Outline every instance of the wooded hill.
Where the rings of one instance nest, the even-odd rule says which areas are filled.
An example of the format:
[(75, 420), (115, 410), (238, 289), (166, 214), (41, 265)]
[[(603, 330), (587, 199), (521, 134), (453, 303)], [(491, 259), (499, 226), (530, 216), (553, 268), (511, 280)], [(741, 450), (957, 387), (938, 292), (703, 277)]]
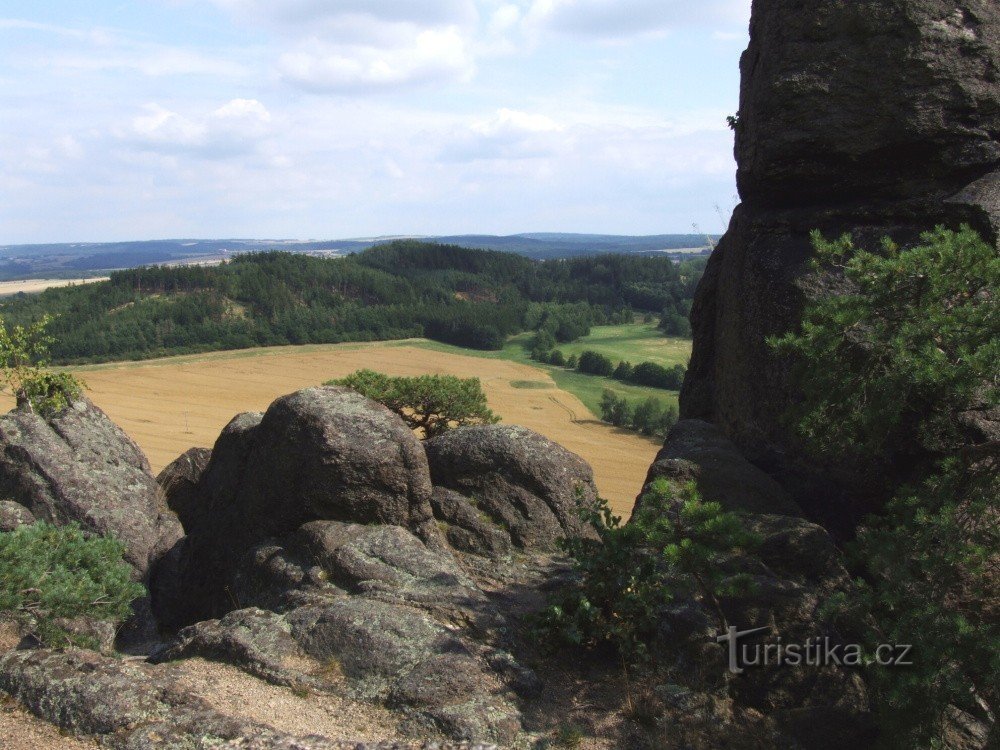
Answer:
[(246, 254), (215, 267), (144, 267), (112, 273), (110, 281), (17, 296), (0, 302), (0, 314), (8, 324), (27, 323), (47, 313), (57, 316), (50, 329), (56, 341), (51, 351), (55, 362), (69, 364), (272, 345), (382, 340), (423, 336), (447, 343), (482, 349), (498, 349), (509, 335), (528, 330), (548, 330), (560, 341), (570, 341), (588, 333), (590, 325), (630, 319), (633, 312), (687, 312), (705, 261), (691, 261), (677, 265), (667, 258), (616, 255), (538, 262), (513, 254), (402, 240), (337, 260), (281, 252)]

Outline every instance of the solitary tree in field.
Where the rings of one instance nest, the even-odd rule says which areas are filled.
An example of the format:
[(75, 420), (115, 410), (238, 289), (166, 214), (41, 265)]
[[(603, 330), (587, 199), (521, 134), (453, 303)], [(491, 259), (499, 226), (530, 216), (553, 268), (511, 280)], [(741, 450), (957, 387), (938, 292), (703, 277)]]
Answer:
[(30, 326), (17, 325), (8, 327), (0, 317), (0, 378), (4, 388), (16, 398), (18, 408), (49, 414), (65, 408), (71, 400), (79, 396), (81, 392), (81, 382), (68, 373), (53, 373), (48, 368), (48, 350), (54, 340), (46, 331), (53, 317), (45, 315)]
[(426, 438), (432, 438), (454, 427), (475, 424), (492, 424), (501, 420), (489, 409), (479, 378), (460, 378), (448, 375), (427, 375), (415, 377), (393, 377), (367, 369), (358, 371), (342, 379), (329, 381), (328, 385), (346, 386), (386, 406), (400, 416), (413, 430), (420, 429)]

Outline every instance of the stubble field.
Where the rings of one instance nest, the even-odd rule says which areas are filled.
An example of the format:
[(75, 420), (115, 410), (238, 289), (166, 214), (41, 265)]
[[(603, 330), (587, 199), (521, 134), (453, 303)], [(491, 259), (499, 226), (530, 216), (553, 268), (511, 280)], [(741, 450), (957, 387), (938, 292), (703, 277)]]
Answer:
[(394, 375), (445, 374), (481, 378), (491, 408), (507, 423), (527, 426), (582, 456), (594, 469), (599, 490), (617, 512), (627, 517), (660, 442), (598, 422), (577, 397), (557, 388), (546, 371), (526, 364), (433, 351), (407, 341), (386, 343), (275, 348), (179, 357), (145, 362), (104, 365), (74, 370), (88, 385), (87, 395), (142, 447), (156, 472), (191, 446), (211, 447), (222, 428), (238, 412), (263, 410), (277, 397), (366, 367)]

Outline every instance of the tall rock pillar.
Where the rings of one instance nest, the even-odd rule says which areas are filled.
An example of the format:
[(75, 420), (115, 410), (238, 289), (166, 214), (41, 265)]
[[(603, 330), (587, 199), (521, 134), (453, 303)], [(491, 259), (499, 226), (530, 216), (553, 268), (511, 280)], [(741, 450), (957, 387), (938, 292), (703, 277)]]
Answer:
[(754, 0), (750, 44), (741, 61), (742, 82), (736, 146), (741, 203), (710, 262), (693, 307), (694, 353), (681, 398), (681, 417), (713, 420), (749, 458), (784, 482), (811, 515), (827, 522), (832, 511), (842, 520), (866, 510), (865, 481), (856, 468), (834, 467), (820, 483), (798, 459), (794, 434), (782, 416), (795, 398), (786, 363), (772, 355), (764, 339), (795, 327), (806, 298), (803, 274), (811, 253), (809, 231), (819, 229), (828, 237), (850, 232), (864, 245), (888, 234), (904, 244), (939, 223), (954, 227), (967, 222), (996, 244), (1000, 233), (1000, 3), (995, 0)]

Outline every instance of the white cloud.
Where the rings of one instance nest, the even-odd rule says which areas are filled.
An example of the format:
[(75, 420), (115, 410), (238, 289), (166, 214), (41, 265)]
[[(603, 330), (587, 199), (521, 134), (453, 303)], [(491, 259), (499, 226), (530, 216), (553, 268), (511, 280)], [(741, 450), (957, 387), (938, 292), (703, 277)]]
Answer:
[(268, 21), (292, 27), (302, 27), (315, 30), (317, 26), (331, 28), (340, 27), (359, 17), (391, 22), (407, 22), (428, 26), (474, 23), (478, 15), (475, 4), (472, 0), (211, 0), (217, 5), (226, 9), (240, 17)]
[(553, 156), (559, 149), (562, 140), (559, 134), (565, 129), (548, 116), (504, 108), (496, 112), (493, 117), (471, 123), (466, 129), (451, 134), (446, 140), (440, 151), (442, 161), (469, 162), (481, 160), (510, 160), (537, 159)]
[(268, 135), (272, 118), (265, 106), (256, 100), (236, 99), (203, 116), (189, 117), (165, 108), (155, 103), (145, 105), (143, 114), (133, 117), (128, 128), (120, 135), (140, 149), (169, 154), (185, 152), (209, 158), (223, 158), (246, 153), (255, 149), (258, 143)]
[(315, 91), (342, 91), (389, 88), (435, 80), (460, 80), (469, 78), (474, 68), (474, 62), (464, 37), (456, 27), (416, 30), (395, 46), (380, 46), (348, 44), (333, 44), (313, 39), (301, 45), (297, 50), (282, 55), (277, 65), (286, 80)]
[(613, 38), (664, 32), (685, 26), (728, 27), (745, 26), (749, 23), (750, 0), (702, 0), (696, 3), (689, 0), (533, 0), (525, 21), (529, 28), (585, 36)]
[(57, 55), (48, 60), (53, 67), (83, 71), (133, 70), (147, 76), (204, 75), (219, 78), (233, 78), (248, 75), (248, 68), (235, 60), (203, 54), (193, 50), (156, 46), (149, 47), (140, 45), (117, 54), (93, 54)]

